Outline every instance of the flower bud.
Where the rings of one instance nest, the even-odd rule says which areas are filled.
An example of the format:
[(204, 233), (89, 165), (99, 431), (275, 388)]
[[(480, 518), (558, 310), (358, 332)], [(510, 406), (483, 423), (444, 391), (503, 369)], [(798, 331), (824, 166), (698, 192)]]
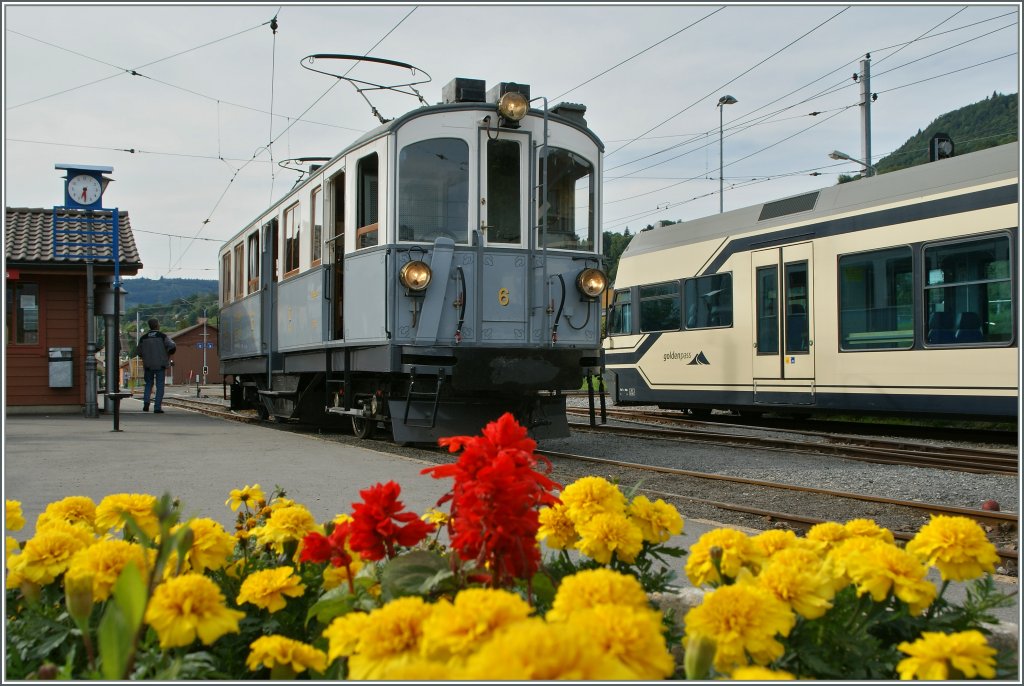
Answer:
[(39, 600), (41, 596), (41, 587), (33, 581), (27, 579), (23, 579), (20, 585), (20, 589), (24, 597), (30, 605), (35, 605)]
[(64, 580), (66, 605), (69, 614), (80, 626), (87, 622), (93, 607), (93, 575), (78, 575), (66, 574)]
[(708, 636), (697, 634), (687, 638), (685, 645), (684, 667), (687, 680), (703, 680), (708, 678), (709, 671), (714, 659), (716, 651), (716, 641)]

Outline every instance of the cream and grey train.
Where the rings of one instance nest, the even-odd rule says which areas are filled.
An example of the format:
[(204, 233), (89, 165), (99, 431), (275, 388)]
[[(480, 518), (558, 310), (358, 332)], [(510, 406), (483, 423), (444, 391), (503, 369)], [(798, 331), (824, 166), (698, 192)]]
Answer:
[(622, 405), (653, 405), (705, 414), (716, 408), (743, 412), (902, 414), (940, 417), (1017, 419), (1019, 378), (1019, 145), (1013, 143), (700, 219), (641, 231), (632, 240), (619, 263), (604, 345), (607, 369), (614, 374), (614, 398)]
[(603, 143), (586, 125), (584, 106), (571, 103), (532, 109), (528, 85), (502, 82), (488, 91), (483, 81), (459, 78), (443, 88), (444, 103), (420, 107), (374, 129), (317, 168), (224, 244), (220, 252), (220, 359), (222, 372), (232, 377), (232, 407), (256, 407), (262, 416), (320, 423), (343, 420), (362, 438), (383, 427), (399, 442), (434, 442), (441, 436), (472, 435), (505, 412), (511, 412), (538, 437), (568, 435), (564, 391), (580, 389), (584, 376), (600, 368), (600, 298), (606, 286), (599, 234)]

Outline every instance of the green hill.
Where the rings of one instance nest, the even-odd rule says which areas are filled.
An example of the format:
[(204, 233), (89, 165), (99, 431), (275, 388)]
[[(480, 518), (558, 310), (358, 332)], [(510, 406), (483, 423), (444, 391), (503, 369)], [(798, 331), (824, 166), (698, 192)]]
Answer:
[(151, 279), (143, 277), (124, 279), (123, 286), (126, 292), (125, 303), (125, 308), (132, 308), (141, 305), (161, 305), (170, 303), (180, 300), (193, 300), (197, 294), (210, 295), (216, 296), (218, 292), (218, 282), (214, 280), (175, 278), (167, 278)]

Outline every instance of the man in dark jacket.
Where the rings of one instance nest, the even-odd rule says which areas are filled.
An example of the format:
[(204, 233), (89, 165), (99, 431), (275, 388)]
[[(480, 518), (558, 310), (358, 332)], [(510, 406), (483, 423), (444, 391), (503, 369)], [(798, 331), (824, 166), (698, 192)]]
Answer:
[(155, 380), (156, 388), (154, 404), (154, 413), (164, 413), (161, 408), (164, 392), (165, 370), (170, 364), (170, 356), (177, 350), (174, 342), (159, 330), (159, 321), (154, 318), (148, 321), (149, 331), (139, 339), (137, 353), (143, 361), (145, 381), (143, 403), (143, 412), (149, 412), (150, 395)]

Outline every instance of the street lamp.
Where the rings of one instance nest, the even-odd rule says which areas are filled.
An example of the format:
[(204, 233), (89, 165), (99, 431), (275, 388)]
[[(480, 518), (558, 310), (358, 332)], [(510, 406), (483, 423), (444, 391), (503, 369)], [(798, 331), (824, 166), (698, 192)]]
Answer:
[(720, 109), (720, 213), (724, 212), (724, 181), (723, 172), (724, 168), (723, 145), (724, 106), (737, 103), (737, 99), (730, 95), (725, 95), (719, 98), (717, 107)]
[(836, 160), (842, 160), (851, 161), (860, 164), (866, 168), (865, 176), (872, 176), (876, 174), (876, 170), (874, 166), (851, 157), (845, 153), (834, 150), (829, 155), (830, 158)]

